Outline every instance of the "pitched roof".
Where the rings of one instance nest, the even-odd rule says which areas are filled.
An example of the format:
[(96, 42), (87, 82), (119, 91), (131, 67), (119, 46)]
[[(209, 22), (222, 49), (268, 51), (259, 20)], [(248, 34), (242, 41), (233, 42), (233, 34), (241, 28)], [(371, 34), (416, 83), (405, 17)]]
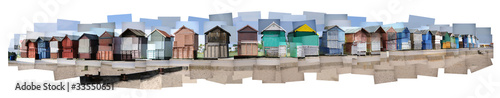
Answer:
[(177, 31), (173, 33), (175, 35), (179, 32), (184, 29), (186, 29), (192, 32), (196, 35), (198, 35), (198, 34), (194, 32), (195, 31), (191, 29), (186, 27), (183, 25), (182, 27), (177, 30)]
[[(242, 28), (237, 31), (239, 32), (258, 32), (258, 30), (257, 30), (252, 27), (248, 25), (247, 25)], [(248, 29), (247, 30), (247, 28), (248, 28)]]
[(264, 29), (262, 29), (264, 30), (260, 32), (267, 31), (285, 31), (286, 33), (285, 29), (284, 29), (276, 23), (274, 21)]
[(124, 33), (128, 31), (131, 32), (137, 36), (139, 36), (144, 37), (145, 35), (145, 33), (143, 31), (135, 29), (128, 28), (124, 31), (122, 31), (124, 32), (120, 34), (120, 36), (121, 38), (123, 34), (126, 34)]
[(440, 33), (440, 35), (448, 35), (448, 32), (446, 31), (442, 31), (438, 33)]
[(212, 31), (216, 29), (219, 29), (223, 31), (224, 32), (228, 33), (229, 37), (231, 34), (219, 26), (217, 26), (213, 27), (213, 28), (209, 30), (204, 33), (205, 35)]
[(415, 33), (419, 31), (418, 29), (409, 29), (410, 33)]
[(36, 42), (37, 39), (27, 39), (31, 42)]
[(459, 37), (461, 35), (459, 34), (455, 34), (451, 33), (450, 36), (451, 37)]
[(414, 33), (416, 34), (426, 34), (431, 30), (420, 30), (416, 32)]
[(115, 37), (113, 36), (113, 32), (108, 32), (106, 31), (98, 37), (103, 38), (110, 38), (108, 37), (102, 37), (106, 34), (112, 36), (110, 37)]
[(315, 33), (317, 32), (306, 24), (304, 24), (298, 27), (299, 28), (294, 29), (294, 32), (300, 31), (305, 32), (315, 32)]
[(327, 26), (323, 29), (326, 31), (331, 29), (335, 27), (339, 28), (340, 30), (345, 31), (343, 30), (339, 27), (337, 26), (339, 25), (335, 25), (333, 26)]
[(65, 38), (63, 37), (57, 36), (53, 36), (51, 39), (51, 42), (53, 38), (54, 39), (57, 41), (61, 41)]
[(397, 32), (402, 32), (406, 29), (404, 28), (395, 28), (393, 29)]
[[(153, 34), (156, 30), (157, 31), (164, 37), (168, 37), (169, 38), (174, 36), (170, 35), (164, 31), (162, 30), (156, 29), (152, 31)], [(149, 36), (152, 34), (148, 35)]]
[(376, 32), (381, 26), (367, 26), (369, 27), (364, 27), (364, 28), (367, 32), (372, 33)]
[(343, 28), (340, 28), (344, 30), (346, 34), (349, 33), (355, 33), (362, 29), (361, 27), (341, 27)]
[(50, 41), (52, 37), (38, 37), (40, 38), (36, 39), (38, 41), (39, 40), (46, 41)]
[(98, 36), (94, 34), (90, 34), (84, 33), (79, 39), (83, 37), (84, 36), (85, 36), (89, 39), (93, 40), (97, 40), (100, 38)]
[(439, 31), (433, 30), (434, 31), (430, 31), (432, 35), (435, 35), (439, 33)]
[(78, 40), (80, 36), (71, 35), (67, 35), (64, 37), (67, 37), (71, 40)]
[(387, 32), (390, 28), (393, 28), (391, 27), (382, 27), (383, 30)]

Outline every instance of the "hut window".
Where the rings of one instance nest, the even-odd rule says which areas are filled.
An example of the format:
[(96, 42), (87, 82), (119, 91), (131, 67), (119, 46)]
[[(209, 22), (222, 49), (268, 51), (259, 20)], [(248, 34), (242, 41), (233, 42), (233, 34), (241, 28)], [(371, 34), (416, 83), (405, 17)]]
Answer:
[(88, 65), (84, 66), (84, 70), (81, 71), (88, 71), (88, 66), (86, 66)]

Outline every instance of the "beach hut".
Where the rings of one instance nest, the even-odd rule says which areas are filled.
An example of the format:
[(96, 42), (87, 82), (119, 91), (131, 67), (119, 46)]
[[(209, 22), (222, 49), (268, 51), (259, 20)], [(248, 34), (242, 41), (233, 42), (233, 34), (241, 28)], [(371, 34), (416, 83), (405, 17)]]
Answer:
[(369, 37), (367, 41), (367, 53), (370, 54), (380, 54), (381, 51), (386, 49), (385, 48), (384, 45), (385, 45), (384, 41), (384, 37), (387, 37), (387, 33), (385, 32), (381, 26), (371, 26), (363, 28), (369, 33), (368, 37)]
[(422, 35), (422, 50), (426, 50), (433, 49), (432, 42), (433, 44), (433, 37), (431, 32), (438, 32), (436, 31), (424, 30), (420, 30), (420, 34)]
[(54, 59), (59, 58), (63, 57), (62, 56), (62, 39), (63, 41), (64, 37), (59, 37), (53, 36), (50, 40), (50, 58)]
[(79, 36), (66, 35), (63, 40), (62, 43), (63, 50), (62, 53), (62, 58), (77, 58), (78, 56), (78, 48)]
[(79, 46), (78, 48), (79, 58), (84, 59), (95, 60), (99, 45), (98, 46), (99, 38), (97, 35), (91, 34), (83, 34), (79, 39)]
[(460, 48), (469, 48), (469, 44), (471, 43), (470, 39), (471, 41), (470, 37), (471, 39), (471, 35), (467, 34), (462, 34), (461, 37), (462, 41), (458, 43), (460, 43)]
[(367, 47), (367, 41), (369, 38), (369, 33), (364, 28), (356, 27), (349, 27), (351, 28), (346, 27), (345, 28), (341, 28), (345, 31), (345, 41), (346, 41), (344, 46), (345, 48), (344, 53), (354, 55), (366, 55)]
[(25, 39), (21, 41), (22, 46), (21, 44), (20, 49), (20, 54), (21, 58), (28, 58), (28, 51), (29, 51), (28, 47), (29, 39)]
[(448, 32), (440, 32), (442, 36), (442, 39), (440, 43), (442, 44), (440, 44), (442, 48), (443, 49), (450, 49), (451, 47), (451, 38)]
[(422, 32), (421, 32), (417, 29), (409, 29), (410, 31), (410, 38), (411, 46), (411, 50), (421, 50), (422, 48)]
[(227, 58), (229, 57), (228, 44), (230, 43), (229, 39), (231, 35), (229, 35), (231, 34), (220, 27), (218, 26), (216, 26), (211, 29), (205, 32), (205, 45), (204, 58)]
[(242, 28), (237, 31), (238, 33), (238, 56), (257, 56), (258, 54), (258, 47), (257, 34), (258, 30), (257, 30), (252, 27), (248, 25), (246, 25), (246, 26)]
[(119, 35), (121, 41), (121, 45), (120, 49), (121, 49), (120, 53), (121, 57), (121, 60), (133, 60), (137, 59), (146, 58), (147, 42), (146, 36), (144, 32), (140, 30), (128, 28)]
[(49, 44), (51, 37), (40, 37), (36, 40), (38, 51), (37, 49), (38, 57), (37, 59), (41, 59), (50, 58), (50, 42)]
[(336, 25), (334, 26), (329, 26), (325, 27), (325, 31), (323, 31), (322, 37), (320, 41), (320, 53), (324, 55), (343, 55), (343, 46), (345, 42), (345, 35), (344, 30), (343, 30), (339, 27)]
[(28, 44), (28, 58), (38, 58), (38, 55), (39, 57), (37, 50), (38, 52), (37, 44), (36, 40), (38, 39), (29, 39)]
[(403, 27), (405, 28), (396, 28), (395, 30), (397, 33), (397, 50), (407, 50), (411, 49), (410, 36), (410, 32), (407, 27)]
[(193, 59), (197, 57), (198, 51), (198, 34), (193, 30), (184, 26), (183, 26), (177, 30), (177, 31), (173, 33), (177, 38), (174, 39), (173, 54), (173, 58), (180, 59)]
[[(280, 26), (274, 22), (273, 22), (261, 31), (262, 37), (262, 42), (264, 50), (264, 53), (266, 57), (285, 57), (287, 52), (286, 51), (286, 36), (285, 38), (286, 31)], [(284, 52), (284, 55), (278, 55), (283, 52)], [(282, 45), (284, 48), (285, 49), (281, 49)]]
[(386, 43), (386, 50), (391, 51), (397, 50), (397, 34), (396, 30), (392, 27), (383, 27), (384, 30), (387, 34), (387, 39), (385, 43)]
[(477, 48), (478, 46), (478, 38), (474, 35), (472, 35), (471, 40), (472, 38), (472, 43), (471, 41), (472, 45), (469, 47), (473, 48)]
[[(293, 57), (315, 56), (319, 55), (319, 36), (314, 29), (313, 29), (306, 24), (304, 24), (296, 28), (292, 31), (288, 33), (287, 37), (290, 44), (290, 56)], [(299, 49), (302, 48), (302, 51)]]
[[(147, 37), (148, 38), (147, 57), (148, 59), (161, 60), (167, 60), (171, 58), (172, 57), (172, 53), (173, 43), (174, 37), (166, 32), (158, 29), (154, 29)], [(179, 39), (186, 39), (183, 37), (179, 37)]]
[(441, 40), (443, 40), (443, 34), (439, 31), (431, 31), (432, 37), (433, 50), (434, 49), (442, 49), (441, 44)]
[(459, 39), (458, 34), (449, 33), (450, 37), (450, 48), (453, 49), (457, 49), (459, 46), (459, 42), (458, 44), (459, 40), (458, 37)]
[(97, 56), (96, 59), (101, 60), (114, 60), (114, 50), (115, 50), (113, 41), (115, 37), (113, 32), (109, 32), (105, 31), (102, 35), (99, 36), (99, 40), (98, 51), (96, 55)]
[(121, 43), (122, 41), (120, 37), (115, 36), (114, 38), (113, 36), (113, 46), (114, 50), (113, 51), (113, 60), (117, 61), (121, 61), (122, 59), (121, 60), (122, 56), (122, 51), (121, 47), (122, 49), (122, 45)]

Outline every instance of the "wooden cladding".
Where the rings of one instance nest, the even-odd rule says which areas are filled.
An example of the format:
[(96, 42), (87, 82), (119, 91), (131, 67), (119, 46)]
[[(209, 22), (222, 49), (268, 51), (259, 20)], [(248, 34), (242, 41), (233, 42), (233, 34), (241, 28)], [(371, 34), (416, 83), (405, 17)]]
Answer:
[(113, 56), (114, 52), (114, 43), (113, 45), (114, 36), (111, 34), (113, 33), (105, 32), (99, 37), (99, 40), (98, 51), (96, 55), (97, 56), (96, 59), (101, 60), (114, 60)]
[(28, 43), (28, 58), (38, 58), (38, 54), (37, 53), (38, 49), (37, 48), (37, 44), (35, 40), (30, 40)]
[(79, 39), (79, 46), (78, 48), (79, 58), (84, 59), (89, 59), (93, 60), (96, 59), (96, 55), (98, 50), (98, 37), (97, 35), (89, 34), (83, 34)]
[(238, 56), (257, 56), (258, 54), (258, 49), (257, 44), (258, 46), (257, 35), (257, 30), (248, 25), (247, 25), (239, 30), (238, 31)]
[(132, 29), (127, 29), (120, 35), (121, 45), (119, 55), (121, 55), (121, 60), (132, 60), (144, 58), (146, 57), (147, 39), (145, 38), (145, 34), (143, 31)]
[(206, 58), (225, 58), (229, 57), (228, 54), (228, 45), (226, 44), (210, 43), (209, 43), (205, 45), (205, 50), (206, 48), (204, 56)]
[(79, 39), (74, 36), (69, 36), (67, 35), (62, 41), (62, 58), (77, 58), (78, 56), (78, 44), (79, 46), (78, 42), (80, 42), (77, 40)]
[(176, 37), (173, 43), (174, 44), (172, 52), (173, 52), (173, 58), (184, 59), (188, 59), (195, 58), (197, 57), (198, 45), (198, 34), (196, 34), (193, 30), (184, 26), (174, 33), (175, 37)]
[(258, 54), (258, 44), (256, 43), (240, 43), (238, 49), (238, 55), (241, 56), (257, 56)]
[(206, 40), (204, 57), (207, 58), (227, 58), (229, 53), (228, 49), (229, 39), (230, 33), (218, 26), (217, 26), (206, 32), (205, 33), (206, 37), (205, 40)]

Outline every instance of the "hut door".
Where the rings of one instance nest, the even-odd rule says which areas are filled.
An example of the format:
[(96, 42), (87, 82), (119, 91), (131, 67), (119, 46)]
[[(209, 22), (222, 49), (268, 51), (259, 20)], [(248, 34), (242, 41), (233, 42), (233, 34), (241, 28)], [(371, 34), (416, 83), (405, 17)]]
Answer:
[(380, 49), (380, 42), (372, 42), (371, 46), (372, 45), (371, 49), (372, 47), (372, 51), (380, 51), (381, 47)]

